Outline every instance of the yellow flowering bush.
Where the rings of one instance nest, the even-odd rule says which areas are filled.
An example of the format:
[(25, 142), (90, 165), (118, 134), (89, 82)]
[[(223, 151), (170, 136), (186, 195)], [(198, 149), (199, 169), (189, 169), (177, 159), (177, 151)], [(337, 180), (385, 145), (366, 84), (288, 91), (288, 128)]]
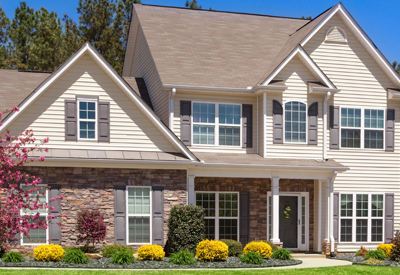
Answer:
[(272, 248), (267, 242), (261, 241), (252, 241), (245, 246), (243, 250), (243, 254), (245, 254), (245, 255), (250, 252), (253, 252), (258, 253), (265, 259), (270, 259), (272, 255)]
[(165, 256), (165, 253), (162, 246), (158, 245), (144, 245), (138, 248), (138, 256), (139, 260), (146, 261), (144, 260), (162, 261)]
[(385, 254), (386, 258), (390, 258), (391, 256), (392, 251), (393, 247), (393, 244), (379, 244), (377, 248), (377, 250), (381, 250)]
[(197, 245), (196, 250), (196, 258), (201, 261), (226, 261), (228, 257), (228, 247), (224, 242), (216, 240), (203, 240)]
[(44, 261), (48, 262), (51, 261), (56, 262), (62, 260), (65, 252), (62, 246), (54, 244), (46, 244), (44, 245), (40, 245), (34, 248), (34, 259), (37, 261)]

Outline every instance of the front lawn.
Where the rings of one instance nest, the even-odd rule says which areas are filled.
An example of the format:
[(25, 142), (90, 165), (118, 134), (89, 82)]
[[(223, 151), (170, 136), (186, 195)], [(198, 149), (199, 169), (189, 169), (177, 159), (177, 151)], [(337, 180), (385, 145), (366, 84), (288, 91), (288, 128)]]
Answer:
[(91, 271), (85, 270), (64, 270), (60, 269), (56, 270), (30, 269), (14, 269), (12, 270), (0, 269), (0, 274), (21, 275), (48, 275), (52, 274), (63, 275), (95, 275), (100, 274), (111, 275), (130, 274), (138, 272), (141, 274), (148, 274), (187, 275), (192, 274), (201, 275), (222, 274), (245, 275), (259, 275), (263, 274), (274, 275), (282, 274), (289, 275), (305, 275), (336, 274), (344, 275), (349, 274), (353, 275), (354, 274), (379, 274), (377, 273), (386, 274), (400, 274), (400, 268), (384, 267), (373, 267), (352, 265), (354, 266), (349, 266), (328, 268), (306, 269), (296, 269), (252, 270), (222, 270), (222, 271), (206, 270), (170, 271), (126, 271), (121, 270), (115, 271), (108, 270), (101, 271), (95, 270)]

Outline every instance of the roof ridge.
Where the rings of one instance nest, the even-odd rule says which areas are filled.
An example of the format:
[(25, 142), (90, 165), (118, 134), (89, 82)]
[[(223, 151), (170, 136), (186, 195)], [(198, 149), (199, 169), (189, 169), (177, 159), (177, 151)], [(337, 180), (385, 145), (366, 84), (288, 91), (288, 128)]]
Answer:
[(199, 9), (191, 9), (184, 7), (173, 6), (169, 6), (153, 4), (147, 4), (139, 3), (133, 5), (138, 5), (152, 7), (157, 7), (171, 9), (176, 9), (192, 11), (205, 12), (225, 13), (229, 14), (248, 15), (252, 16), (269, 17), (282, 19), (286, 19), (304, 21), (305, 21), (309, 22), (313, 20), (297, 17), (283, 16), (267, 14), (251, 13), (232, 11), (215, 10)]
[(315, 17), (311, 20), (310, 20), (305, 24), (296, 30), (296, 31), (289, 35), (290, 36), (294, 35), (296, 33), (308, 25), (321, 16), (325, 14), (332, 9), (338, 5), (334, 5), (327, 9), (322, 12)]

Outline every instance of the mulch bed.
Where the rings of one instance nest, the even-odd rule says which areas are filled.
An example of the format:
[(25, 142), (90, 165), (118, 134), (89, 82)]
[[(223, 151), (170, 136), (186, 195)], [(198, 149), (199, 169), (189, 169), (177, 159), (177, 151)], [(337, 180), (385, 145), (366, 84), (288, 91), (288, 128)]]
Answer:
[(375, 266), (383, 266), (400, 267), (400, 262), (392, 261), (388, 260), (378, 261), (374, 261), (372, 265), (368, 260), (363, 259), (365, 258), (360, 256), (356, 256), (353, 254), (342, 254), (344, 255), (339, 255), (334, 258), (334, 259), (350, 261), (351, 262), (354, 264), (360, 265)]

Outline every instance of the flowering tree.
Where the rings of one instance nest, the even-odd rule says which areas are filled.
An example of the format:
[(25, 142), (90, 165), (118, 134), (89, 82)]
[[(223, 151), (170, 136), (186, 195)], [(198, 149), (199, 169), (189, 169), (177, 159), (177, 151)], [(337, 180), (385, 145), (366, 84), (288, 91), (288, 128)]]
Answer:
[[(46, 202), (41, 202), (37, 193), (39, 189), (38, 184), (42, 183), (39, 177), (29, 174), (24, 167), (27, 164), (34, 161), (44, 161), (44, 157), (32, 157), (34, 152), (41, 152), (46, 149), (41, 148), (49, 139), (37, 140), (34, 136), (32, 130), (25, 130), (20, 136), (12, 136), (9, 131), (0, 134), (0, 248), (3, 250), (10, 245), (18, 241), (18, 234), (23, 234), (29, 237), (29, 233), (30, 229), (43, 228), (47, 228), (47, 221), (39, 219), (39, 211), (49, 207)], [(0, 112), (0, 127), (2, 124), (3, 117), (5, 113)], [(18, 108), (15, 108), (8, 113), (17, 112)]]
[(93, 250), (96, 243), (100, 243), (105, 239), (106, 233), (106, 226), (104, 222), (104, 218), (102, 214), (97, 210), (83, 210), (78, 213), (77, 223), (77, 227), (78, 235), (77, 243), (84, 243), (85, 249), (89, 250)]

